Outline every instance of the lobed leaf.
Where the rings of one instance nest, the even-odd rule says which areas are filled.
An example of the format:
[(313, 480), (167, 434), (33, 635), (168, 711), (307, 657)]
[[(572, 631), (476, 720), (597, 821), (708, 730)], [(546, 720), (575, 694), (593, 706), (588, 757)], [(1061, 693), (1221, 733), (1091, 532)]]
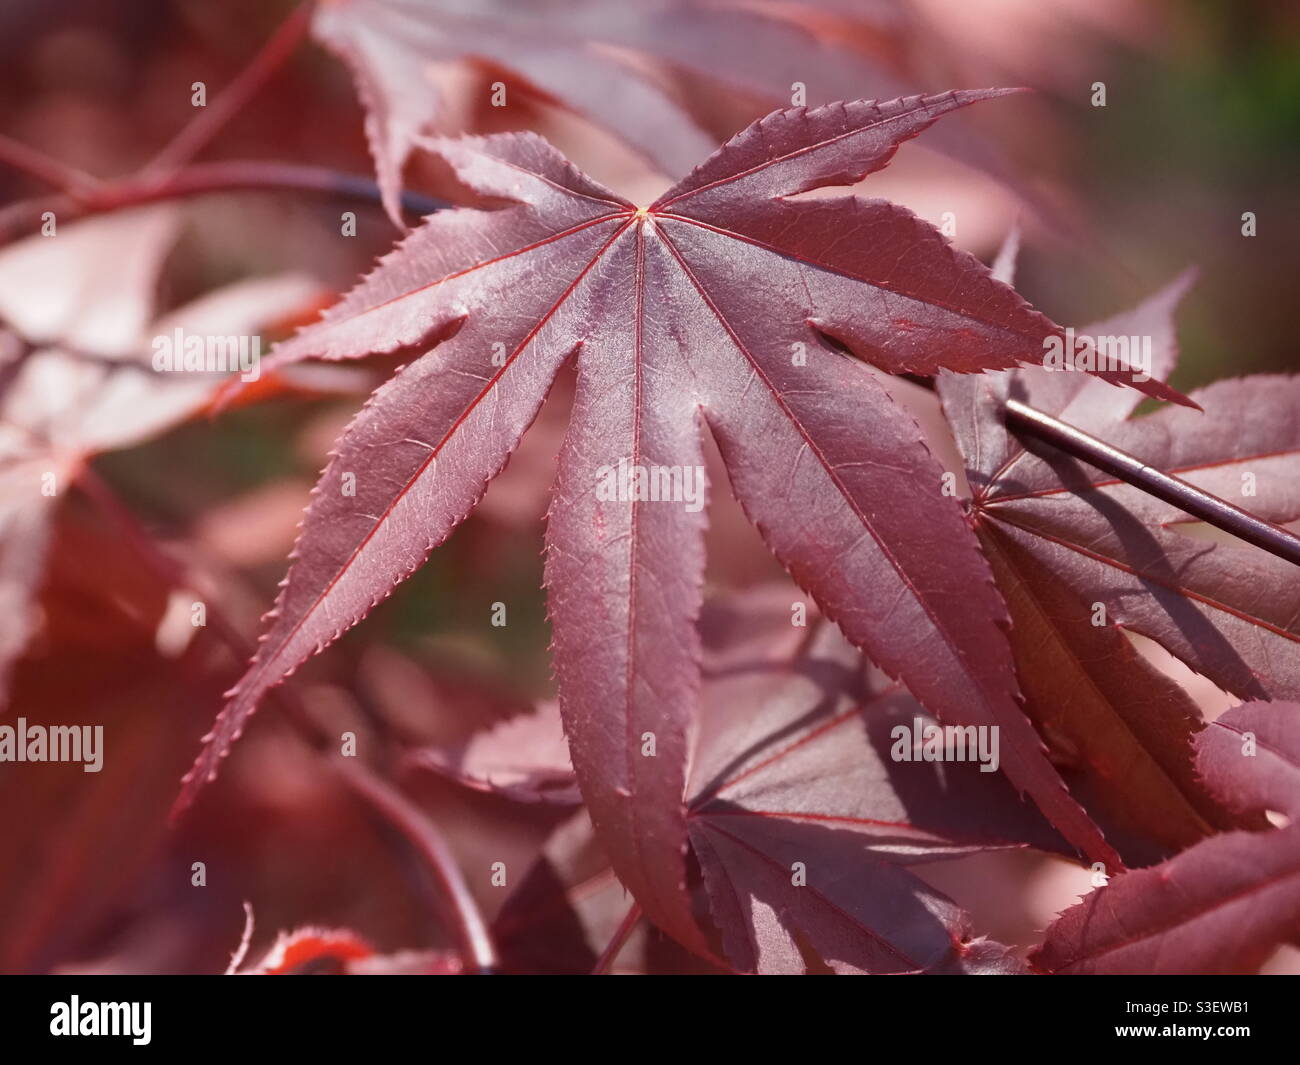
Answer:
[(736, 494), (778, 558), (848, 636), (947, 722), (1001, 728), (1004, 769), (1077, 848), (1116, 865), (1119, 859), (1063, 787), (1019, 705), (1002, 607), (979, 549), (912, 420), (893, 404), (852, 354), (895, 372), (949, 367), (967, 372), (1037, 361), (1058, 328), (920, 220), (878, 200), (791, 201), (796, 193), (858, 178), (885, 165), (898, 146), (950, 111), (1003, 93), (1000, 89), (775, 113), (744, 132), (653, 205), (640, 210), (577, 172), (536, 136), (428, 140), (427, 147), (482, 207), (433, 216), (320, 322), (280, 347), (270, 364), (412, 349), (417, 357), (376, 393), (341, 439), (314, 492), (289, 571), (255, 658), (227, 704), (181, 794), (182, 807), (209, 778), (265, 692), (361, 618), (468, 515), (535, 415), (561, 364), (573, 357), (578, 372), (572, 421), (562, 449), (548, 522), (546, 579), (561, 710), (583, 798), (617, 872), (653, 921), (690, 947), (703, 947), (685, 887), (685, 767), (699, 684), (697, 620), (703, 571), (704, 489), (671, 501), (597, 489), (617, 467), (696, 474), (703, 467), (701, 425), (714, 433)]
[[(704, 706), (692, 757), (687, 818), (691, 844), (726, 955), (741, 971), (804, 972), (807, 966), (800, 941), (838, 972), (1020, 972), (1024, 964), (1001, 945), (972, 939), (969, 919), (958, 906), (907, 871), (909, 865), (1029, 844), (1055, 849), (1061, 843), (1001, 779), (969, 765), (897, 760), (897, 729), (935, 724), (913, 699), (873, 670), (864, 683), (857, 656), (834, 629), (818, 621), (798, 650), (788, 649), (788, 617), (769, 623), (765, 632), (706, 629)], [(574, 971), (589, 967), (627, 908), (604, 851), (595, 844), (584, 814), (558, 828), (536, 866), (503, 908), (499, 927), (526, 968), (531, 929), (562, 947)], [(542, 704), (530, 727), (545, 733), (557, 724), (552, 704)], [(731, 607), (749, 613), (753, 595), (711, 603), (711, 618)], [(531, 802), (507, 781), (491, 790)], [(498, 729), (483, 738), (495, 747), (501, 743)], [(544, 771), (551, 761), (539, 752)]]

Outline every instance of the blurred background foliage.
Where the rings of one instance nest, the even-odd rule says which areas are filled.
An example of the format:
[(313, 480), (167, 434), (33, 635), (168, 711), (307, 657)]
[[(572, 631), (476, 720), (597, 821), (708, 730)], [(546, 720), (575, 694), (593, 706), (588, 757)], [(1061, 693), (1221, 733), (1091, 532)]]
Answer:
[[(1300, 5), (1176, 0), (914, 0), (909, 35), (813, 9), (819, 33), (839, 34), (925, 91), (1019, 83), (1040, 90), (972, 116), (972, 126), (999, 146), (1026, 185), (1059, 210), (1046, 224), (988, 176), (913, 144), (865, 188), (907, 204), (931, 222), (954, 210), (957, 242), (987, 260), (1017, 216), (1028, 228), (1017, 287), (1057, 321), (1080, 324), (1127, 308), (1190, 264), (1201, 274), (1179, 317), (1184, 355), (1173, 383), (1185, 390), (1228, 375), (1295, 370), (1300, 124)], [(109, 793), (83, 796), (79, 773), (46, 796), (15, 791), (2, 806), (27, 812), (31, 835), (12, 833), (0, 858), (1, 968), (220, 969), (239, 935), (241, 899), (259, 899), (259, 925), (270, 929), (314, 921), (363, 926), (386, 947), (447, 940), (412, 896), (413, 871), (337, 787), (310, 770), (312, 756), (273, 713), (261, 714), (219, 785), (180, 835), (164, 835), (165, 805), (240, 664), (221, 649), (169, 657), (157, 645), (168, 592), (91, 509), (79, 503), (64, 514), (41, 602), (46, 622), (20, 667), (11, 712), (59, 716), (100, 703), (120, 736), (140, 738), (137, 757), (103, 774)], [(533, 432), (482, 506), (395, 596), (294, 681), (324, 718), (402, 742), (451, 740), (550, 693), (541, 550), (546, 493), (572, 383), (563, 378)], [(190, 84), (204, 80), (213, 92), (236, 75), (293, 7), (276, 0), (9, 0), (0, 6), (0, 133), (104, 178), (132, 173), (191, 119)], [(251, 639), (280, 579), (302, 507), (330, 444), (385, 368), (373, 366), (340, 390), (282, 394), (184, 425), (155, 441), (96, 460), (96, 468), (156, 537), (217, 575), (231, 619)], [(157, 298), (165, 310), (229, 282), (286, 271), (307, 272), (328, 291), (345, 291), (397, 235), (376, 204), (244, 190), (188, 200), (185, 234), (168, 260)], [(308, 41), (206, 151), (203, 159), (267, 159), (371, 175), (357, 96), (344, 66)], [(669, 181), (543, 100), (520, 99), (502, 115), (474, 108), (490, 72), (469, 69), (454, 84), (476, 129), (537, 128), (598, 177), (638, 196)], [(425, 781), (420, 793), (463, 855), (531, 854), (549, 826), (546, 817)], [(781, 575), (724, 491), (713, 492), (709, 584), (743, 588)], [(979, 858), (988, 931), (1026, 943), (1061, 895), (1040, 896), (1023, 856), (1009, 873)], [(719, 140), (762, 113), (752, 101), (696, 99)], [(47, 192), (28, 176), (0, 166), (0, 205)], [(185, 873), (197, 853), (214, 869), (213, 890), (196, 900)], [(358, 212), (357, 238), (339, 240), (340, 211)], [(112, 593), (88, 592), (107, 567), (117, 576)], [(1241, 236), (1244, 211), (1256, 213), (1259, 236)], [(495, 602), (507, 604), (509, 625), (489, 624)], [(1093, 83), (1106, 83), (1106, 107), (1092, 107)]]

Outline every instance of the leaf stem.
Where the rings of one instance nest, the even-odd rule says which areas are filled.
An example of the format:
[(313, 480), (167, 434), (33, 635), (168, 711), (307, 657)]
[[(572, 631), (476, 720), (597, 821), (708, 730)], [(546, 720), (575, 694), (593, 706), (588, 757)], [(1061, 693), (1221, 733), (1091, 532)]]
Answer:
[(642, 915), (642, 909), (639, 903), (633, 900), (625, 916), (594, 966), (591, 975), (608, 975), (618, 955), (622, 950)]
[(244, 900), (243, 909), (245, 918), (242, 934), (236, 949), (233, 953), (223, 975), (235, 975), (246, 958), (250, 947), (254, 929), (254, 912), (250, 901)]
[(1009, 399), (1005, 406), (1005, 420), (1010, 428), (1047, 443), (1197, 518), (1300, 567), (1300, 537), (1177, 477), (1163, 472), (1082, 430), (1015, 399)]
[(142, 170), (142, 176), (155, 176), (172, 172), (198, 154), (251, 100), (296, 50), (306, 35), (310, 23), (311, 5), (304, 3), (293, 11), (250, 62), (210, 104), (202, 109)]
[(497, 964), (496, 954), (486, 923), (445, 839), (425, 813), (406, 796), (355, 759), (337, 756), (329, 759), (333, 768), (354, 793), (365, 800), (373, 809), (401, 831), (424, 861), (452, 907), (465, 954), (477, 973), (486, 975), (494, 972)]
[[(1037, 439), (1081, 460), (1248, 543), (1296, 565), (1300, 565), (1300, 537), (1175, 476), (1162, 472), (1130, 454), (1078, 428), (1018, 400), (1008, 399), (1004, 407), (1004, 420), (1013, 431)], [(934, 378), (904, 373), (901, 377), (931, 391), (935, 390)]]

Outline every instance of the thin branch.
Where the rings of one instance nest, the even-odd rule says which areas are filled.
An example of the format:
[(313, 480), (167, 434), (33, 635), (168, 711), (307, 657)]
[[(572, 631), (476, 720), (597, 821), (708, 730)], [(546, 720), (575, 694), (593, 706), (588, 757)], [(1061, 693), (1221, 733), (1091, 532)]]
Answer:
[(58, 189), (69, 197), (77, 198), (96, 188), (101, 183), (90, 174), (55, 159), (27, 145), (0, 134), (0, 162)]
[[(306, 192), (337, 199), (361, 201), (379, 206), (383, 203), (377, 183), (366, 177), (314, 166), (260, 161), (225, 161), (187, 166), (162, 177), (141, 175), (104, 183), (76, 197), (67, 194), (23, 200), (0, 209), (0, 246), (40, 229), (43, 214), (50, 212), (62, 222), (153, 203), (232, 191), (253, 190)], [(401, 199), (403, 211), (420, 218), (449, 206), (445, 201), (408, 192)]]
[[(0, 210), (0, 245), (37, 230), (46, 212), (66, 221), (141, 205), (223, 191), (247, 189), (286, 189), (368, 201), (382, 206), (382, 198), (375, 181), (318, 167), (268, 162), (233, 161), (188, 167), (184, 165), (207, 145), (236, 116), (295, 51), (310, 27), (312, 4), (298, 6), (228, 87), (134, 175), (104, 182), (0, 134), (0, 161), (56, 187), (62, 194), (17, 202)], [(414, 195), (403, 197), (403, 209), (420, 217), (447, 205), (440, 201)]]
[(1077, 428), (1017, 400), (1009, 398), (1005, 407), (1005, 420), (1011, 429), (1030, 435), (1086, 462), (1197, 518), (1293, 564), (1300, 565), (1300, 538), (1280, 526), (1268, 522), (1182, 479), (1160, 471), (1129, 454)]
[(329, 761), (343, 781), (391, 824), (398, 828), (421, 856), (453, 908), (465, 955), (478, 974), (490, 974), (496, 970), (496, 955), (486, 923), (445, 839), (422, 810), (385, 780), (373, 774), (356, 759), (337, 756)]
[(642, 908), (634, 899), (625, 916), (593, 968), (591, 975), (608, 975), (614, 963), (642, 916)]
[[(168, 199), (184, 198), (212, 193), (241, 190), (276, 190), (313, 192), (328, 197), (363, 200), (378, 205), (383, 204), (379, 187), (373, 179), (316, 166), (257, 161), (223, 161), (190, 166), (177, 171), (161, 184), (153, 181), (131, 182), (115, 191), (116, 202), (107, 204), (109, 209)], [(445, 201), (415, 194), (407, 194), (402, 197), (402, 209), (421, 216), (451, 206)]]
[(310, 24), (311, 4), (302, 4), (289, 15), (254, 58), (221, 93), (175, 136), (143, 169), (143, 174), (151, 176), (173, 172), (200, 152), (251, 100), (290, 57), (305, 37)]

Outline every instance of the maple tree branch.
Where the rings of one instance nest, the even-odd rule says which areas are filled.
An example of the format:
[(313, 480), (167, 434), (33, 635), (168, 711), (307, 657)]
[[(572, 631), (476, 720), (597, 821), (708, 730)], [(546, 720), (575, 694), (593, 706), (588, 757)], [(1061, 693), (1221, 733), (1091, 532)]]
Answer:
[[(381, 205), (383, 200), (375, 180), (318, 166), (247, 160), (237, 160), (188, 165), (165, 175), (140, 175), (100, 184), (75, 196), (68, 194), (17, 201), (0, 210), (0, 244), (9, 243), (40, 228), (42, 216), (49, 211), (61, 222), (153, 203), (228, 191), (257, 190), (307, 192), (329, 197)], [(403, 210), (419, 218), (449, 206), (444, 201), (405, 191), (401, 199)]]
[(1197, 518), (1296, 565), (1300, 565), (1300, 537), (1177, 477), (1160, 471), (1137, 458), (1071, 425), (1015, 399), (1008, 399), (1004, 409), (1008, 427), (1043, 441)]
[(623, 919), (592, 969), (591, 975), (605, 975), (609, 974), (613, 964), (642, 916), (641, 906), (634, 899)]
[(194, 157), (243, 109), (296, 50), (305, 37), (310, 24), (311, 4), (304, 3), (293, 11), (250, 62), (215, 99), (190, 122), (141, 169), (144, 174), (151, 175), (173, 171)]
[[(442, 834), (421, 808), (359, 760), (333, 754), (329, 747), (331, 740), (311, 715), (292, 686), (281, 684), (267, 693), (291, 722), (326, 760), (347, 787), (400, 832), (423, 859), (449, 903), (465, 954), (480, 974), (495, 971), (497, 956), (485, 921)], [(169, 586), (197, 590), (198, 584), (184, 565), (172, 557), (88, 464), (79, 469), (75, 484), (117, 525), (138, 555)], [(208, 603), (207, 619), (216, 635), (240, 661), (250, 660), (254, 651), (217, 604)]]
[[(312, 192), (332, 197), (363, 200), (381, 206), (382, 198), (377, 183), (369, 178), (312, 165), (237, 160), (194, 164), (178, 170), (164, 178), (134, 178), (106, 188), (102, 194), (91, 198), (88, 205), (95, 212), (212, 193), (245, 190), (276, 190)], [(408, 194), (402, 197), (403, 208), (415, 214), (427, 214), (448, 206), (445, 202), (429, 197)]]
[(100, 182), (90, 174), (55, 159), (27, 145), (0, 134), (0, 162), (33, 178), (57, 188), (69, 197), (78, 198), (98, 186)]

